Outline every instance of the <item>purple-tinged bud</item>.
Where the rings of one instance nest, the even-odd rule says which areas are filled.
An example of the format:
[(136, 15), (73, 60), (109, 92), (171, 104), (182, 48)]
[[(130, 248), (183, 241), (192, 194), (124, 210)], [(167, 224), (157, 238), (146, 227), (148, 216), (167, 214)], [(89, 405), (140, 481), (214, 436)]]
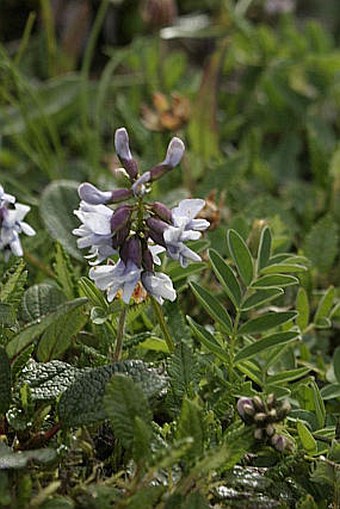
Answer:
[(166, 244), (162, 233), (157, 232), (152, 230), (148, 230), (150, 231), (146, 232), (149, 236), (155, 243), (156, 244), (166, 247)]
[(283, 435), (275, 434), (271, 437), (271, 443), (277, 451), (282, 452), (285, 450), (288, 444), (288, 440)]
[(166, 173), (173, 168), (178, 165), (182, 158), (185, 150), (185, 146), (182, 140), (176, 137), (174, 137), (169, 143), (165, 159), (160, 163), (151, 169), (150, 172), (151, 177), (150, 180), (154, 181), (162, 177)]
[(140, 238), (136, 235), (134, 235), (127, 239), (124, 243), (120, 251), (120, 255), (123, 262), (127, 265), (129, 261), (134, 263), (137, 267), (141, 267), (142, 259), (142, 247)]
[(149, 272), (154, 272), (154, 260), (151, 252), (148, 246), (147, 241), (144, 241), (142, 245), (142, 264), (145, 270)]
[(149, 226), (150, 232), (156, 232), (161, 234), (165, 233), (164, 232), (169, 226), (167, 223), (161, 220), (154, 217), (149, 217), (146, 221), (148, 228)]
[(78, 188), (78, 193), (81, 199), (82, 200), (90, 204), (95, 205), (109, 203), (107, 202), (111, 201), (112, 193), (109, 191), (101, 191), (91, 184), (87, 182), (81, 184)]
[(166, 157), (162, 164), (169, 166), (171, 168), (173, 168), (178, 165), (182, 158), (184, 154), (185, 150), (185, 146), (182, 140), (176, 137), (174, 137), (170, 142), (167, 150)]
[(129, 137), (126, 128), (120, 128), (116, 130), (114, 139), (115, 149), (118, 156), (121, 162), (129, 175), (130, 179), (134, 180), (138, 173), (137, 162), (133, 158), (130, 150), (129, 143)]
[(160, 202), (154, 202), (151, 207), (153, 212), (161, 219), (166, 222), (172, 224), (172, 214), (171, 210), (162, 203)]
[(130, 224), (128, 223), (127, 225), (123, 227), (113, 236), (112, 241), (112, 247), (115, 249), (119, 249), (123, 244), (130, 233)]
[(124, 201), (128, 199), (132, 196), (132, 191), (131, 189), (123, 188), (119, 188), (111, 191), (111, 196), (110, 203), (118, 203), (122, 201)]
[(252, 419), (255, 413), (255, 409), (251, 398), (243, 397), (241, 397), (237, 402), (237, 410), (241, 418), (247, 423), (253, 422), (252, 421)]
[(127, 226), (130, 220), (131, 216), (132, 210), (131, 206), (126, 205), (122, 205), (115, 210), (111, 218), (111, 229), (112, 233), (116, 233), (117, 232), (124, 227)]

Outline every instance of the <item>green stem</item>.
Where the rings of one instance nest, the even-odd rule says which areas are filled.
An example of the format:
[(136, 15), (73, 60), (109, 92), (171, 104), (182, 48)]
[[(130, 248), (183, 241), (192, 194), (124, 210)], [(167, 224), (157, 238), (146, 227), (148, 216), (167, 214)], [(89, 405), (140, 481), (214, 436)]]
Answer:
[(125, 324), (127, 312), (127, 306), (124, 305), (122, 309), (119, 317), (117, 334), (116, 341), (115, 349), (113, 357), (113, 360), (116, 362), (120, 360), (121, 359), (123, 340), (125, 329)]
[(163, 311), (161, 305), (153, 298), (151, 298), (152, 305), (158, 320), (161, 329), (168, 348), (170, 353), (174, 352), (175, 346), (175, 345), (170, 333), (169, 329), (165, 320)]

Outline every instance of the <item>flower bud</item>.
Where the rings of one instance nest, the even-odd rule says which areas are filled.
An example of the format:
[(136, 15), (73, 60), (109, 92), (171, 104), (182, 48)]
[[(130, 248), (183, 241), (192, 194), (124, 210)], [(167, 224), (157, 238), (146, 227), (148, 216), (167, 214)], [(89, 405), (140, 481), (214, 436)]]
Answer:
[(157, 180), (170, 170), (177, 166), (181, 160), (184, 154), (185, 146), (182, 140), (176, 137), (174, 137), (169, 143), (165, 159), (149, 171), (151, 176), (150, 180), (153, 181)]
[(277, 421), (278, 420), (278, 416), (277, 412), (275, 408), (272, 408), (268, 413), (268, 415), (267, 413), (269, 419), (273, 422)]
[(118, 249), (121, 247), (128, 236), (130, 232), (130, 225), (128, 222), (128, 224), (124, 226), (119, 230), (117, 232), (113, 237), (112, 240), (112, 246), (114, 249)]
[(131, 207), (127, 205), (122, 205), (115, 210), (111, 218), (111, 229), (112, 233), (114, 233), (118, 232), (121, 228), (125, 227), (129, 223), (132, 211)]
[(134, 235), (127, 239), (124, 243), (120, 251), (120, 255), (123, 262), (127, 265), (128, 261), (133, 262), (137, 267), (141, 267), (142, 257), (142, 247), (140, 238), (136, 235)]
[(275, 431), (275, 430), (272, 424), (268, 424), (265, 429), (266, 433), (269, 437), (272, 437), (274, 435)]
[(284, 451), (288, 444), (288, 440), (283, 435), (275, 434), (271, 437), (271, 443), (277, 451), (282, 452)]
[(264, 438), (264, 430), (261, 428), (256, 428), (254, 431), (254, 438), (257, 440), (263, 440)]
[(153, 272), (154, 270), (154, 264), (153, 257), (148, 247), (146, 247), (143, 249), (142, 256), (142, 264), (145, 270), (149, 272)]
[(160, 202), (154, 202), (152, 205), (152, 211), (161, 219), (166, 222), (171, 224), (172, 222), (172, 214), (171, 210), (162, 203)]
[(125, 128), (120, 128), (116, 130), (114, 139), (115, 149), (118, 156), (122, 164), (126, 170), (130, 178), (130, 179), (134, 180), (138, 173), (137, 162), (133, 158), (130, 150), (129, 143), (129, 139), (127, 131)]
[(275, 395), (272, 393), (268, 395), (267, 400), (267, 404), (268, 408), (272, 408), (275, 404), (276, 400)]
[(263, 402), (259, 396), (254, 396), (252, 399), (254, 405), (256, 410), (261, 412), (265, 412), (265, 406)]
[(251, 398), (243, 397), (241, 397), (237, 402), (237, 410), (241, 418), (247, 423), (253, 422), (252, 421), (252, 417), (253, 417), (255, 413), (255, 409)]
[(254, 417), (254, 421), (259, 424), (263, 423), (265, 422), (267, 418), (267, 414), (263, 412), (258, 412), (260, 413), (256, 413)]
[(146, 222), (148, 227), (149, 227), (150, 231), (155, 232), (162, 234), (163, 234), (166, 229), (167, 229), (169, 225), (165, 222), (161, 220), (154, 217), (149, 217)]
[(104, 204), (109, 202), (111, 200), (112, 194), (110, 191), (101, 191), (91, 184), (87, 182), (81, 184), (78, 188), (78, 192), (80, 199), (92, 205)]

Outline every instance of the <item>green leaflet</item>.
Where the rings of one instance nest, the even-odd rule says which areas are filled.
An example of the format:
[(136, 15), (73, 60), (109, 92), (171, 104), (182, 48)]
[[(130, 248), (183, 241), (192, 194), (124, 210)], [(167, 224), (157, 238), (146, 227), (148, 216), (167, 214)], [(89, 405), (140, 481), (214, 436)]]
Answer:
[(10, 363), (4, 347), (0, 346), (0, 416), (6, 413), (10, 405), (11, 401), (11, 368)]
[(306, 290), (302, 286), (298, 291), (296, 302), (296, 307), (298, 314), (298, 318), (297, 316), (296, 322), (302, 332), (305, 330), (308, 325), (309, 321), (309, 311), (310, 313), (308, 297)]
[(233, 271), (230, 267), (216, 251), (210, 248), (209, 252), (209, 256), (212, 266), (214, 272), (222, 285), (228, 296), (236, 308), (238, 308), (240, 304), (241, 298), (241, 289), (239, 284)]
[(303, 422), (299, 421), (297, 423), (297, 429), (300, 440), (303, 447), (309, 454), (315, 454), (317, 451), (317, 445), (316, 441), (311, 433), (307, 427)]
[(252, 334), (261, 332), (266, 331), (279, 326), (291, 320), (296, 318), (297, 314), (295, 311), (289, 311), (287, 312), (267, 312), (262, 315), (248, 321), (241, 326), (239, 330), (239, 334)]
[(261, 339), (250, 344), (238, 351), (235, 357), (235, 361), (236, 363), (242, 360), (247, 359), (268, 349), (279, 345), (283, 345), (298, 338), (300, 332), (294, 331), (289, 331), (283, 332), (276, 333), (266, 336)]
[(9, 305), (13, 305), (14, 309), (17, 308), (21, 300), (22, 296), (27, 279), (27, 272), (25, 269), (25, 262), (21, 259), (14, 263), (11, 267), (5, 274), (2, 280), (0, 288), (0, 302), (5, 303)]
[(87, 322), (88, 316), (84, 311), (84, 305), (70, 310), (65, 313), (62, 320), (56, 320), (45, 330), (39, 342), (37, 353), (38, 359), (43, 362), (60, 357), (71, 345), (73, 337), (77, 335)]
[(106, 411), (103, 402), (106, 386), (111, 377), (116, 374), (121, 374), (132, 378), (133, 381), (139, 385), (147, 398), (150, 399), (158, 397), (167, 384), (167, 378), (155, 368), (139, 360), (127, 360), (113, 364), (85, 370), (75, 381), (61, 396), (58, 409), (59, 417), (64, 426), (79, 426), (99, 422), (107, 417)]
[(228, 333), (232, 333), (232, 321), (228, 313), (224, 307), (220, 303), (210, 292), (199, 285), (195, 283), (191, 283), (191, 287), (194, 293), (202, 305), (213, 319), (221, 325), (224, 330)]
[(76, 296), (75, 291), (75, 287), (74, 272), (69, 255), (67, 253), (63, 247), (60, 243), (56, 243), (55, 250), (55, 261), (53, 265), (53, 268), (56, 276), (56, 280), (59, 286), (68, 300), (73, 300)]
[(207, 349), (215, 355), (221, 360), (225, 362), (229, 362), (229, 357), (227, 353), (220, 345), (215, 339), (213, 335), (202, 326), (189, 317), (186, 317), (193, 331), (198, 338)]
[(335, 296), (335, 288), (332, 286), (330, 286), (325, 293), (321, 299), (318, 305), (314, 318), (314, 322), (316, 325), (321, 324), (322, 324), (322, 320), (329, 317), (333, 304)]
[(31, 450), (15, 452), (13, 452), (11, 448), (0, 442), (0, 470), (15, 469), (24, 468), (32, 462), (32, 461), (36, 461), (44, 463), (50, 463), (56, 458), (57, 454), (55, 450), (50, 448), (47, 448)]
[(49, 327), (55, 320), (62, 320), (66, 312), (83, 305), (87, 302), (87, 299), (79, 298), (65, 303), (64, 303), (59, 306), (53, 311), (46, 315), (38, 318), (34, 321), (26, 325), (19, 333), (15, 335), (7, 345), (6, 350), (9, 357), (13, 358), (26, 347), (29, 345)]
[(230, 229), (227, 233), (227, 241), (229, 250), (235, 264), (243, 282), (247, 285), (251, 283), (254, 274), (253, 261), (251, 254), (246, 244), (241, 236), (234, 230)]
[(269, 275), (265, 275), (255, 280), (251, 287), (254, 288), (264, 289), (266, 288), (285, 287), (299, 283), (299, 280), (295, 277), (290, 275), (282, 274), (271, 274)]
[(271, 254), (271, 249), (272, 239), (270, 230), (268, 226), (267, 226), (262, 229), (261, 234), (258, 250), (257, 259), (257, 265), (259, 270), (266, 266)]
[(268, 289), (264, 289), (258, 290), (248, 297), (242, 305), (242, 311), (248, 311), (257, 308), (263, 304), (269, 301), (273, 300), (284, 293), (283, 289), (279, 288), (272, 288)]

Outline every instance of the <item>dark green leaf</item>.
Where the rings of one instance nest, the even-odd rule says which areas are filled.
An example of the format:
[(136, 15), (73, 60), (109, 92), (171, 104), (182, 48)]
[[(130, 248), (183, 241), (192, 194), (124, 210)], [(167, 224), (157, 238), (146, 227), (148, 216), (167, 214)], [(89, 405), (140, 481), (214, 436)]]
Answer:
[(250, 320), (242, 325), (239, 330), (239, 334), (252, 334), (262, 332), (279, 326), (295, 318), (298, 314), (294, 311), (289, 311), (287, 312), (268, 312), (256, 318)]
[(311, 370), (311, 368), (305, 367), (301, 367), (303, 368), (298, 368), (290, 370), (285, 370), (284, 372), (275, 374), (270, 376), (269, 378), (269, 382), (272, 386), (272, 384), (277, 384), (277, 385), (293, 381), (301, 378), (308, 374)]
[(330, 215), (322, 217), (316, 224), (314, 224), (305, 239), (304, 247), (304, 251), (306, 255), (317, 269), (322, 273), (327, 273), (332, 266), (338, 253), (338, 226)]
[(332, 399), (336, 399), (340, 398), (340, 383), (335, 383), (337, 384), (333, 384), (325, 385), (325, 386), (321, 388), (320, 393), (322, 398), (326, 401)]
[(79, 426), (99, 422), (107, 418), (106, 412), (103, 403), (106, 385), (113, 375), (117, 374), (121, 374), (131, 378), (137, 384), (139, 384), (145, 396), (150, 399), (155, 398), (160, 395), (162, 391), (167, 385), (167, 378), (155, 368), (139, 360), (126, 360), (114, 364), (86, 370), (75, 381), (62, 395), (59, 402), (59, 417), (64, 426)]
[(230, 267), (216, 251), (211, 249), (209, 252), (209, 257), (215, 274), (222, 285), (228, 296), (236, 308), (238, 308), (240, 304), (241, 298), (241, 289), (234, 273)]
[(333, 364), (334, 374), (338, 382), (340, 383), (340, 346), (339, 346), (335, 348), (333, 355), (332, 364)]
[(270, 289), (265, 289), (259, 290), (254, 293), (249, 297), (245, 301), (242, 306), (242, 311), (247, 311), (258, 307), (265, 303), (274, 299), (283, 294), (285, 292), (280, 288), (272, 288)]
[(275, 274), (296, 273), (303, 272), (307, 270), (305, 266), (303, 265), (285, 262), (284, 263), (280, 263), (268, 265), (261, 270), (261, 274)]
[(60, 243), (57, 243), (55, 249), (56, 249), (55, 256), (55, 261), (53, 267), (56, 275), (56, 279), (59, 286), (68, 300), (72, 300), (76, 297), (75, 292), (75, 285), (73, 268), (71, 262), (70, 258)]
[(270, 258), (271, 250), (272, 239), (270, 230), (268, 226), (266, 226), (262, 229), (258, 250), (257, 261), (258, 269), (260, 270), (266, 266), (269, 259)]
[(233, 327), (231, 318), (226, 310), (220, 303), (210, 292), (199, 285), (195, 283), (191, 283), (191, 287), (196, 296), (204, 308), (215, 321), (218, 322), (227, 333), (231, 333)]
[(65, 301), (65, 297), (58, 287), (48, 284), (37, 284), (30, 287), (24, 294), (21, 306), (21, 317), (26, 322), (31, 322), (53, 311), (55, 311), (58, 306)]
[(110, 420), (116, 437), (120, 440), (125, 448), (131, 448), (134, 440), (136, 425), (136, 419), (140, 419), (139, 428), (143, 423), (146, 433), (143, 440), (147, 440), (146, 449), (149, 449), (151, 433), (151, 422), (152, 416), (147, 399), (143, 392), (142, 388), (129, 377), (119, 374), (115, 374), (106, 386), (105, 393), (103, 400), (103, 409), (105, 413)]
[(314, 318), (314, 322), (315, 324), (319, 324), (324, 318), (328, 318), (332, 308), (335, 296), (335, 288), (332, 286), (330, 286), (325, 293), (321, 299), (318, 305)]
[(10, 358), (12, 358), (18, 354), (22, 350), (29, 345), (49, 327), (54, 321), (61, 320), (67, 311), (83, 305), (88, 299), (79, 298), (72, 301), (66, 302), (57, 307), (54, 311), (26, 325), (19, 333), (15, 335), (7, 345), (6, 350)]
[(251, 286), (253, 288), (258, 288), (263, 289), (268, 288), (285, 287), (299, 283), (299, 280), (295, 277), (290, 275), (282, 274), (271, 274), (260, 277), (256, 280), (254, 282)]
[(209, 351), (213, 353), (220, 359), (225, 362), (229, 362), (229, 358), (227, 353), (220, 345), (215, 339), (213, 335), (202, 326), (189, 317), (187, 317), (189, 323), (193, 331), (198, 338), (202, 343)]
[(308, 296), (306, 290), (301, 286), (298, 291), (296, 302), (296, 308), (298, 312), (298, 316), (296, 322), (302, 332), (305, 330), (308, 325), (309, 321), (309, 305)]
[(15, 310), (13, 306), (9, 304), (0, 302), (0, 324), (9, 327), (13, 325), (16, 319), (16, 314)]
[(239, 362), (241, 360), (247, 359), (264, 351), (270, 348), (275, 347), (280, 345), (284, 345), (291, 341), (295, 340), (299, 337), (299, 333), (296, 331), (288, 331), (284, 332), (274, 333), (263, 338), (250, 344), (243, 348), (236, 354), (235, 358), (235, 362)]
[(229, 250), (232, 258), (245, 285), (250, 285), (253, 278), (254, 271), (253, 264), (253, 260), (250, 252), (246, 244), (240, 235), (234, 230), (230, 229), (227, 234), (227, 241)]
[(57, 455), (55, 449), (48, 448), (14, 452), (8, 447), (4, 443), (0, 443), (0, 470), (15, 469), (24, 468), (33, 461), (37, 461), (43, 463), (48, 463), (53, 462)]

